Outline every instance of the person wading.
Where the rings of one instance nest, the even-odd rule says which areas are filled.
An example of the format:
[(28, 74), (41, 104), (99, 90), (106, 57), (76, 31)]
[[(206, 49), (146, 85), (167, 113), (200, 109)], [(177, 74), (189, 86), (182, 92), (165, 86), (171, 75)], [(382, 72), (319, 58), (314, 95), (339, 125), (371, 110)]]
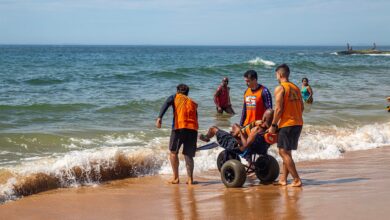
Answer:
[(226, 76), (225, 78), (223, 78), (221, 85), (218, 87), (214, 95), (214, 101), (218, 113), (222, 114), (223, 112), (224, 111), (229, 114), (235, 114), (235, 113), (232, 107), (230, 99), (230, 87), (228, 87), (229, 80)]

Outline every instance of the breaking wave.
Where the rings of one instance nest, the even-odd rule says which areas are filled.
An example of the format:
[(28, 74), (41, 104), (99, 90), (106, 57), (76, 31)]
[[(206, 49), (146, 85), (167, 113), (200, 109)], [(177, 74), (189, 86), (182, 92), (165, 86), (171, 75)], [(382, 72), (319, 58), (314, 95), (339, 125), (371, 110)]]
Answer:
[[(25, 160), (19, 166), (0, 169), (0, 198), (2, 202), (52, 189), (64, 187), (76, 187), (84, 185), (92, 185), (107, 181), (124, 178), (161, 174), (171, 174), (171, 168), (169, 163), (167, 146), (169, 141), (169, 137), (157, 137), (138, 147), (129, 147), (129, 140), (120, 136), (110, 138), (112, 146), (96, 148), (85, 150), (77, 150), (58, 156)], [(293, 153), (293, 157), (297, 161), (321, 160), (341, 158), (345, 152), (351, 151), (371, 149), (390, 145), (390, 123), (374, 124), (351, 128), (305, 125), (300, 140), (298, 150)], [(204, 171), (216, 169), (216, 159), (222, 148), (213, 149), (197, 152), (195, 159), (195, 174), (201, 176)], [(180, 175), (186, 175), (185, 164), (183, 159), (180, 155)], [(269, 153), (280, 161), (275, 144), (269, 149)], [(92, 144), (86, 139), (74, 139), (75, 144), (80, 141), (84, 144)], [(198, 145), (205, 144), (199, 141)]]
[(248, 61), (249, 64), (254, 65), (262, 65), (269, 66), (273, 66), (277, 65), (272, 61), (266, 60), (264, 60), (258, 57), (255, 57), (257, 58)]

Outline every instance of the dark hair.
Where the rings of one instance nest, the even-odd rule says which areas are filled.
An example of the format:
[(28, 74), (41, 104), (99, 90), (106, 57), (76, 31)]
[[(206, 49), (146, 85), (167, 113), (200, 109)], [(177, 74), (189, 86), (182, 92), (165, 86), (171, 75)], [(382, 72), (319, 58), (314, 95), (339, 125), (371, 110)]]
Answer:
[(276, 68), (275, 72), (277, 72), (281, 70), (281, 73), (283, 76), (288, 78), (290, 73), (290, 70), (287, 64), (284, 64), (286, 63), (280, 65)]
[(257, 72), (254, 70), (249, 70), (245, 72), (244, 75), (245, 78), (248, 78), (252, 80), (255, 79), (257, 80), (258, 79)]
[(177, 87), (177, 93), (182, 93), (180, 94), (188, 95), (189, 91), (189, 87), (185, 84), (179, 84)]
[(302, 83), (305, 79), (309, 84), (309, 82), (308, 78), (304, 77), (303, 79), (302, 77)]

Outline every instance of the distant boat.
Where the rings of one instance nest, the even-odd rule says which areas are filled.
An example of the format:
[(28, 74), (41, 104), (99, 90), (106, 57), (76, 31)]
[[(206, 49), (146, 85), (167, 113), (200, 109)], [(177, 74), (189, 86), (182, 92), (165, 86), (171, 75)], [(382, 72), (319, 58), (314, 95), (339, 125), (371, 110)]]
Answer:
[(370, 49), (358, 50), (353, 50), (352, 47), (349, 46), (349, 44), (347, 44), (347, 50), (343, 51), (340, 51), (336, 53), (339, 55), (348, 55), (359, 54), (363, 55), (376, 54), (390, 54), (390, 51), (384, 51), (378, 50), (376, 49), (376, 45), (374, 42), (373, 46), (374, 47)]

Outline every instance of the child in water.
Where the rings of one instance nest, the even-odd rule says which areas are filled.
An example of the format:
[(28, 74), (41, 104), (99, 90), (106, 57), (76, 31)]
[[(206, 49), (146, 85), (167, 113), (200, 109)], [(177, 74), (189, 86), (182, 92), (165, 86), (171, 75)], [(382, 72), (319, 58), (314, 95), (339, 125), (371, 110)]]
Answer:
[(302, 78), (302, 85), (301, 92), (303, 100), (305, 103), (312, 104), (313, 102), (313, 91), (310, 85), (309, 86), (309, 82), (308, 78)]

